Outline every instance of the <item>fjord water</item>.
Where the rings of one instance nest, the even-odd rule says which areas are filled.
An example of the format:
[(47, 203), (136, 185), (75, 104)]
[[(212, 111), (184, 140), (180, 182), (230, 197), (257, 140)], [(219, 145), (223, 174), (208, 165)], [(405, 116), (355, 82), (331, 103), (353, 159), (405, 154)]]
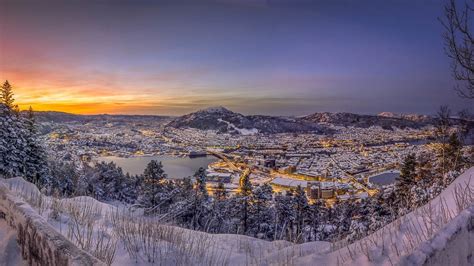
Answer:
[(124, 173), (128, 172), (133, 175), (138, 174), (142, 174), (148, 163), (152, 160), (161, 161), (168, 178), (177, 179), (191, 176), (201, 167), (206, 168), (210, 164), (218, 160), (212, 156), (191, 158), (187, 157), (176, 157), (165, 155), (161, 155), (157, 156), (144, 156), (130, 157), (126, 158), (113, 156), (99, 157), (97, 161), (114, 162), (117, 166), (121, 167)]
[(388, 172), (380, 173), (380, 174), (369, 177), (369, 181), (374, 184), (381, 185), (387, 185), (395, 183), (397, 178), (401, 175), (400, 174), (399, 172), (392, 171), (394, 172)]

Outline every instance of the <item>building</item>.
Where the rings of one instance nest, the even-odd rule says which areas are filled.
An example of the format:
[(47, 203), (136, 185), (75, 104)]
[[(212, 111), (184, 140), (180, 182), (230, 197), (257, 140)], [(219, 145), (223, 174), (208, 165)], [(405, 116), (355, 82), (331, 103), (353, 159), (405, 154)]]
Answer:
[(336, 187), (334, 182), (308, 182), (306, 188), (306, 193), (308, 197), (309, 198), (314, 200), (317, 199), (330, 199), (335, 197), (336, 195)]

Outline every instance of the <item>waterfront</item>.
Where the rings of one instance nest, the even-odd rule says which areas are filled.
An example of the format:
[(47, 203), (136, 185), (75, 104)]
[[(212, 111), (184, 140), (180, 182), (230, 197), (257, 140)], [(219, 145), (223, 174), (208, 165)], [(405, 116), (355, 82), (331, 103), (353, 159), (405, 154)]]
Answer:
[(113, 162), (123, 169), (124, 173), (128, 172), (133, 175), (138, 174), (142, 174), (148, 163), (152, 160), (161, 161), (168, 178), (177, 179), (191, 176), (201, 167), (206, 168), (210, 164), (218, 160), (212, 156), (191, 158), (187, 157), (175, 157), (167, 155), (161, 155), (159, 156), (144, 156), (128, 157), (126, 158), (113, 156), (99, 157), (97, 161)]

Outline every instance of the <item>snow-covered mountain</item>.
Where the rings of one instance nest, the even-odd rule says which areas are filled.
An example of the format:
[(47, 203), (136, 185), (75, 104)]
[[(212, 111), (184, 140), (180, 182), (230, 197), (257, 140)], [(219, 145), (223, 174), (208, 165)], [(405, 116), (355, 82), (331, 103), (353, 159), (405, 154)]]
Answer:
[(262, 133), (305, 132), (321, 132), (323, 128), (317, 125), (302, 120), (297, 118), (257, 115), (241, 115), (243, 114), (233, 112), (223, 107), (211, 107), (176, 118), (169, 123), (168, 126), (179, 128), (195, 128), (203, 130), (215, 130), (222, 133), (238, 133), (243, 134)]

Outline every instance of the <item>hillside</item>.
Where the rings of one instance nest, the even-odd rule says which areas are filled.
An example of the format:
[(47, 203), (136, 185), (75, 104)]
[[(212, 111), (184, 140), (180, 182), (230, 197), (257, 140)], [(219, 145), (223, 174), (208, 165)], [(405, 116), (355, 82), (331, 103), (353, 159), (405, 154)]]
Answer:
[[(88, 197), (81, 197), (58, 200), (44, 196), (31, 184), (19, 178), (0, 181), (9, 190), (7, 198), (16, 198), (14, 206), (22, 206), (20, 198), (32, 205), (38, 213), (59, 232), (66, 236), (72, 237), (67, 233), (75, 228), (83, 232), (91, 230), (91, 244), (102, 243), (113, 243), (116, 248), (112, 265), (151, 265), (151, 258), (156, 264), (201, 265), (246, 265), (250, 264), (261, 265), (388, 265), (396, 264), (405, 265), (421, 265), (425, 263), (443, 265), (432, 260), (441, 256), (445, 250), (454, 250), (459, 256), (442, 256), (444, 261), (456, 265), (467, 265), (474, 252), (470, 248), (473, 244), (472, 230), (459, 239), (457, 232), (467, 230), (474, 219), (474, 182), (471, 181), (474, 176), (474, 166), (461, 175), (438, 196), (426, 205), (398, 219), (372, 234), (349, 245), (342, 243), (312, 242), (301, 244), (294, 244), (284, 241), (269, 242), (239, 235), (218, 234), (214, 235), (160, 224), (137, 213), (129, 213), (123, 208), (102, 203)], [(99, 252), (89, 247), (91, 253), (107, 259), (106, 252)], [(89, 221), (91, 227), (84, 228), (74, 221)], [(152, 246), (141, 242), (144, 238), (157, 240)], [(10, 208), (6, 219), (18, 219)], [(7, 208), (11, 205), (0, 199), (0, 208)], [(73, 237), (72, 241), (77, 244), (84, 243)], [(160, 252), (150, 253), (151, 246)], [(134, 231), (138, 228), (149, 228), (144, 231)], [(145, 233), (149, 229), (156, 233), (151, 234)], [(9, 237), (14, 237), (10, 231), (6, 231)], [(14, 251), (19, 249), (9, 248)]]

